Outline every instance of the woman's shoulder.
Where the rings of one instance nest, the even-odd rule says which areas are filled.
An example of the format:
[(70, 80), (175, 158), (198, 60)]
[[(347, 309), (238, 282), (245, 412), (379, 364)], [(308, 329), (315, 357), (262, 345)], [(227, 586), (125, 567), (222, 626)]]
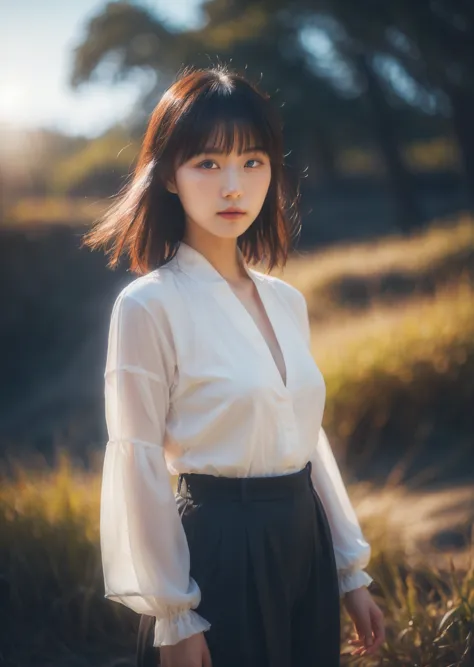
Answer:
[(176, 286), (173, 273), (168, 267), (163, 266), (145, 274), (137, 277), (133, 279), (123, 287), (119, 291), (115, 298), (114, 308), (120, 304), (139, 307), (154, 313), (166, 310), (167, 306), (171, 306), (176, 299)]

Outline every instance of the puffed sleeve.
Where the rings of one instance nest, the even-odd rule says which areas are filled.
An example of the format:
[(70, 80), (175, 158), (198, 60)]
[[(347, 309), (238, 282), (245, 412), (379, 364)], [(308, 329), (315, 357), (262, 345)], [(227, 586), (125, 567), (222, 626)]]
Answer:
[(105, 407), (108, 436), (103, 466), (100, 512), (100, 543), (106, 598), (120, 603), (140, 614), (155, 615), (154, 646), (173, 644), (196, 633), (210, 629), (210, 624), (193, 610), (200, 602), (201, 593), (196, 581), (190, 577), (190, 554), (165, 461), (163, 445), (166, 419), (170, 405), (170, 388), (174, 380), (175, 360), (173, 343), (166, 318), (122, 291), (115, 301), (111, 315), (105, 371)]
[[(364, 537), (356, 514), (349, 497), (333, 452), (323, 427), (321, 427), (318, 436), (317, 444), (311, 458), (312, 469), (311, 474), (312, 483), (322, 502), (329, 521), (332, 536), (338, 575), (340, 596), (359, 587), (369, 585), (374, 580), (364, 569), (368, 565), (371, 555), (371, 547)], [(303, 293), (297, 292), (297, 315), (308, 346), (310, 345), (310, 329), (307, 305)]]

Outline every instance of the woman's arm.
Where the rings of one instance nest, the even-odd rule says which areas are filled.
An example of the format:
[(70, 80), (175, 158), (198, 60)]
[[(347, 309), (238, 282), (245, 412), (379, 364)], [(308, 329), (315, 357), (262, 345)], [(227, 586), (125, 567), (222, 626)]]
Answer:
[[(362, 586), (369, 586), (373, 579), (364, 569), (369, 563), (371, 554), (371, 547), (364, 538), (355, 512), (349, 497), (331, 447), (325, 432), (321, 426), (316, 447), (311, 458), (312, 467), (311, 474), (312, 483), (322, 501), (330, 525), (339, 580), (339, 589), (341, 598), (346, 593)], [(304, 295), (295, 289), (296, 303), (296, 313), (308, 347), (310, 346), (310, 329), (307, 305)]]
[(362, 586), (369, 586), (373, 579), (364, 569), (369, 563), (371, 554), (371, 548), (364, 538), (360, 526), (343, 481), (336, 461), (324, 429), (321, 427), (316, 448), (311, 458), (312, 467), (311, 472), (312, 483), (322, 502), (330, 525), (338, 574), (340, 596)]
[(115, 302), (111, 316), (105, 373), (105, 402), (108, 437), (103, 469), (100, 515), (100, 539), (106, 598), (116, 601), (139, 613), (156, 616), (154, 646), (173, 644), (196, 633), (209, 629), (210, 624), (193, 610), (200, 603), (200, 589), (190, 575), (190, 556), (186, 538), (179, 514), (164, 457), (163, 445), (170, 392), (175, 372), (175, 353), (166, 317), (154, 308), (153, 313), (133, 296), (121, 292)]

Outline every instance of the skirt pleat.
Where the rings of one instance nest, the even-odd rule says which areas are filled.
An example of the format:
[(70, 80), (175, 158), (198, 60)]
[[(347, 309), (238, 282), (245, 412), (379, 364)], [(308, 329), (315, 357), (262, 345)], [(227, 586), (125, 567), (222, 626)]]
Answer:
[[(201, 602), (195, 611), (211, 623), (211, 628), (204, 633), (211, 655), (213, 667), (340, 667), (340, 604), (337, 573), (330, 528), (323, 505), (311, 482), (311, 463), (302, 470), (292, 474), (268, 478), (249, 478), (251, 483), (237, 479), (191, 474), (180, 475), (176, 502), (190, 550), (190, 573), (201, 588)], [(155, 667), (160, 664), (160, 648), (153, 646), (155, 617), (141, 615), (137, 640), (137, 667)]]

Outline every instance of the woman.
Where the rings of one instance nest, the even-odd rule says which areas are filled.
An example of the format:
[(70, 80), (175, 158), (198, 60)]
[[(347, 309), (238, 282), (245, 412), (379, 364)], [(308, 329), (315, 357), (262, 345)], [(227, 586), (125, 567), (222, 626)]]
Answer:
[[(106, 598), (122, 603), (140, 614), (136, 665), (171, 667), (337, 667), (340, 653), (340, 597), (353, 620), (359, 637), (355, 653), (374, 652), (384, 639), (382, 615), (367, 588), (373, 579), (363, 570), (371, 557), (322, 426), (325, 396), (324, 380), (311, 355), (308, 314), (303, 294), (282, 280), (249, 268), (249, 262), (267, 261), (269, 269), (285, 263), (296, 221), (295, 203), (284, 177), (281, 126), (268, 98), (237, 74), (222, 67), (204, 70), (185, 69), (163, 96), (151, 117), (133, 179), (109, 213), (85, 239), (92, 248), (113, 242), (109, 266), (115, 266), (122, 252), (127, 250), (132, 270), (140, 275), (120, 291), (112, 309), (105, 374), (106, 418), (109, 438), (105, 455), (102, 486), (100, 528)], [(178, 475), (178, 489), (174, 493), (169, 474)]]

